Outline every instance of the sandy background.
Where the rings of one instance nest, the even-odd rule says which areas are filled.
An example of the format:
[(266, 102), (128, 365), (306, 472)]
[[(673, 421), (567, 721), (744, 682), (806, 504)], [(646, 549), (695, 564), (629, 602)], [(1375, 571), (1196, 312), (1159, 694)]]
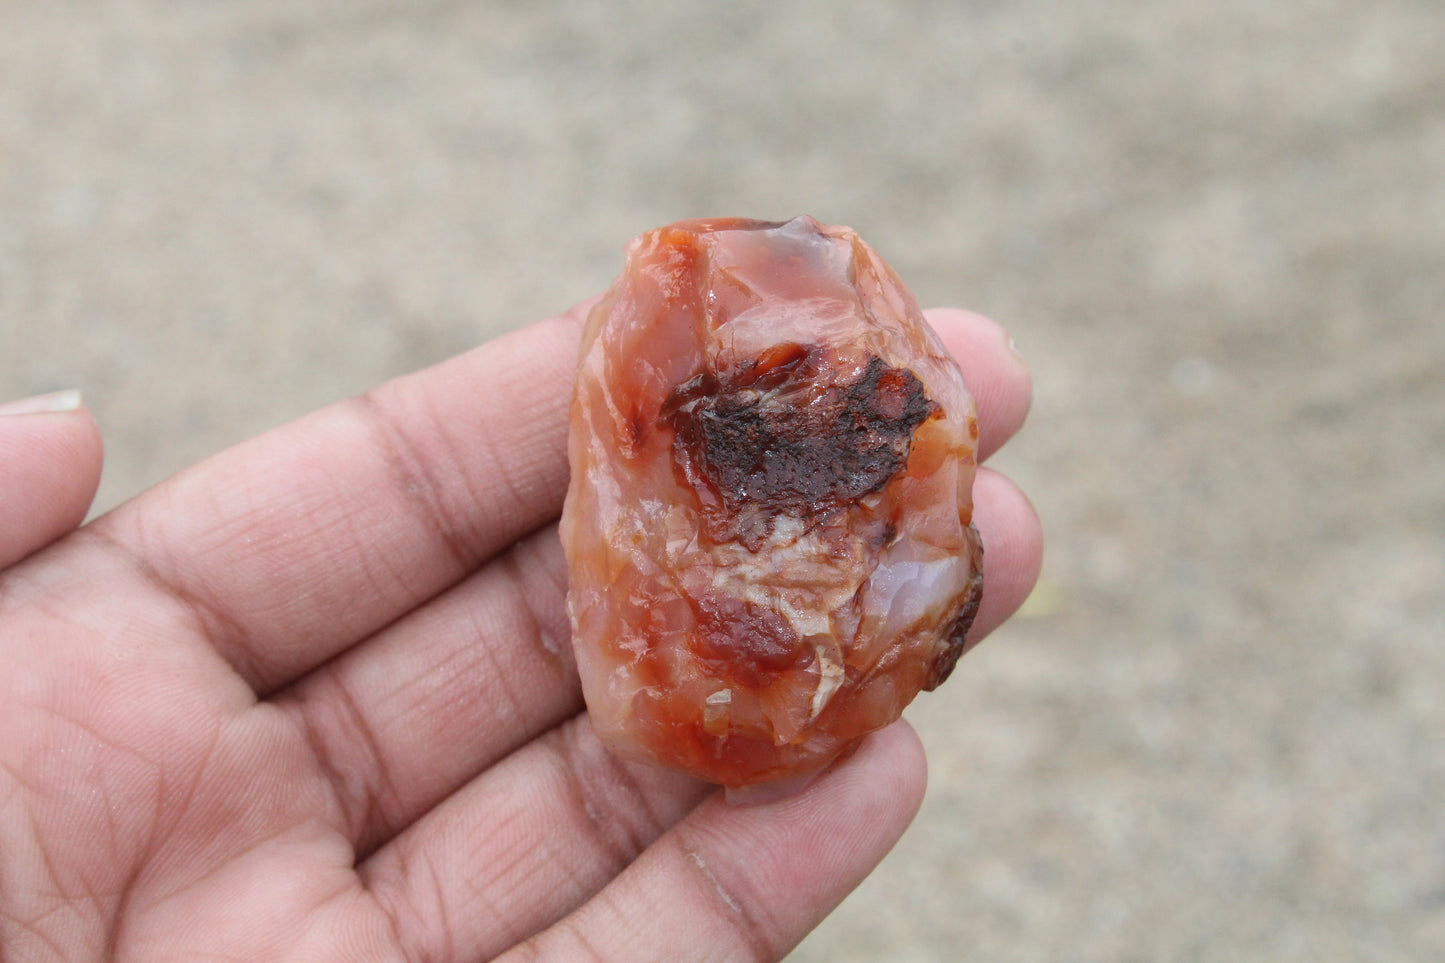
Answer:
[(1170, 3), (507, 3), (380, 0), (0, 0), (0, 399), (78, 385), (101, 421), (109, 446), (103, 508), (230, 442), (562, 308), (607, 284), (632, 234), (686, 215), (813, 216), (858, 227), (926, 302), (968, 305), (1009, 323), (1037, 376), (1037, 400), (1028, 429), (998, 461), (1034, 495), (1050, 540), (1043, 584), (1023, 616), (966, 659), (946, 688), (910, 710), (932, 753), (930, 798), (902, 847), (795, 955), (795, 960), (1052, 961), (1420, 960), (1445, 958), (1445, 147), (1445, 5), (1433, 0)]

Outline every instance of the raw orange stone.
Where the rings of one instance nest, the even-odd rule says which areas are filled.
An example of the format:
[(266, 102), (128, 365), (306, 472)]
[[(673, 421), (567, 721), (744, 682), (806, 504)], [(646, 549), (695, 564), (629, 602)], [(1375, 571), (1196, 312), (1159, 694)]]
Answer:
[(579, 669), (594, 730), (613, 750), (735, 788), (808, 777), (896, 718), (919, 691), (939, 685), (957, 662), (981, 594), (982, 548), (970, 518), (977, 432), (974, 406), (956, 366), (895, 274), (853, 231), (801, 217), (782, 224), (727, 218), (681, 222), (643, 234), (628, 247), (626, 269), (589, 316), (583, 337), (569, 441), (572, 479), (560, 525), (570, 571), (569, 606)]

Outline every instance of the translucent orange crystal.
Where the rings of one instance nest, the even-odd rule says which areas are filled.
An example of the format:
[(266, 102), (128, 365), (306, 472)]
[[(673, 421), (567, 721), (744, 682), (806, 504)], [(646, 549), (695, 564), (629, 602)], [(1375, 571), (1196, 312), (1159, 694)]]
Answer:
[(730, 219), (686, 221), (652, 231), (631, 242), (625, 270), (587, 319), (573, 405), (569, 449), (573, 477), (561, 522), (570, 575), (569, 606), (579, 669), (594, 730), (614, 750), (734, 788), (807, 777), (898, 716), (919, 690), (935, 688), (953, 670), (981, 594), (982, 548), (970, 518), (977, 432), (974, 406), (958, 370), (895, 273), (852, 231), (802, 217), (783, 223)]

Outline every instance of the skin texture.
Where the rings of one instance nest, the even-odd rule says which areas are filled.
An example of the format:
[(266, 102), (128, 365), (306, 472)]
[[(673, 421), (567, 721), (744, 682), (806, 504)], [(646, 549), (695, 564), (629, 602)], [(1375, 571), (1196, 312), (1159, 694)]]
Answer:
[[(479, 959), (778, 960), (879, 861), (906, 827), (923, 796), (925, 765), (917, 739), (904, 722), (878, 733), (798, 796), (762, 806), (727, 807), (710, 786), (612, 758), (590, 734), (567, 641), (564, 565), (554, 526), (568, 478), (564, 450), (568, 393), (583, 306), (222, 452), (81, 529), (75, 528), (94, 492), (101, 459), (99, 435), (87, 411), (0, 415), (3, 520), (0, 581), (0, 940), (5, 960), (474, 960)], [(976, 520), (988, 544), (989, 590), (975, 624), (979, 638), (1017, 608), (1037, 574), (1041, 541), (1032, 508), (1010, 483), (985, 468), (975, 484)], [(930, 315), (977, 395), (984, 456), (1017, 430), (1028, 408), (1029, 376), (997, 325), (961, 311)]]

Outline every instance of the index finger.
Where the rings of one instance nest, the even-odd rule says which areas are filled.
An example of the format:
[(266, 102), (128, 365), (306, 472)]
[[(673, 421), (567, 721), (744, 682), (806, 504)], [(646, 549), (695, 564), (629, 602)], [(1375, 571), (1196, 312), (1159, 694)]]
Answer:
[(257, 693), (269, 693), (454, 584), (511, 543), (557, 516), (566, 487), (566, 413), (580, 332), (580, 317), (563, 315), (528, 326), (432, 367), (392, 380), (357, 398), (341, 401), (213, 456), (162, 483), (88, 526), (97, 544), (195, 613), (212, 645)]
[[(584, 304), (567, 314), (532, 325), (437, 366), (388, 382), (362, 398), (341, 402), (222, 453), (164, 483), (95, 523), (99, 541), (197, 612), (216, 650), (259, 693), (269, 692), (304, 673), (449, 587), (519, 537), (556, 518), (567, 486), (565, 435)], [(1028, 375), (997, 325), (974, 314), (945, 310), (928, 314), (978, 396), (982, 457), (1016, 429), (1028, 407)]]

